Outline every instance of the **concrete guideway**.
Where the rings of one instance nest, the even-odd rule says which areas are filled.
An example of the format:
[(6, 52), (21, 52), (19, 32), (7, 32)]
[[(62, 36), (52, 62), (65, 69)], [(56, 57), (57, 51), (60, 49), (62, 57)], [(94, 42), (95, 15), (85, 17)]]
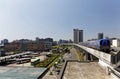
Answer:
[[(106, 63), (111, 66), (115, 66), (112, 64), (117, 64), (120, 59), (117, 59), (117, 62), (116, 59), (117, 57), (111, 54), (106, 53), (101, 51), (96, 50), (82, 45), (73, 43), (64, 43), (60, 45), (70, 45), (78, 47), (84, 51), (85, 52), (87, 52), (93, 55)], [(119, 52), (112, 52), (117, 55)], [(119, 64), (118, 63), (118, 65), (119, 65)]]

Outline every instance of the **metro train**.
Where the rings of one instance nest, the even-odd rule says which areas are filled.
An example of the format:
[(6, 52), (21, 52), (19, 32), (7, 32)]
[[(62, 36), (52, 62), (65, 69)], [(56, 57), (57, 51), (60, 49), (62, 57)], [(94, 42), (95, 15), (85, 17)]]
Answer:
[(99, 40), (95, 40), (89, 41), (82, 43), (82, 45), (95, 49), (100, 50), (98, 51), (102, 51), (108, 53), (109, 53), (111, 49), (110, 46), (110, 40), (108, 39), (101, 39)]

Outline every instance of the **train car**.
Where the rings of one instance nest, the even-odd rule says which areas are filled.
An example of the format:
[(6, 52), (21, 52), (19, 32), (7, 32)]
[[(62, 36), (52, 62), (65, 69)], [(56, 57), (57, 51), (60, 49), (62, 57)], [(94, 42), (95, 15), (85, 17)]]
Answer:
[(88, 42), (84, 43), (85, 46), (95, 49), (108, 53), (109, 53), (111, 49), (110, 48), (110, 40), (108, 39), (101, 39), (99, 40), (87, 41)]
[(110, 46), (110, 40), (108, 39), (101, 39), (99, 43), (100, 47), (100, 50), (105, 52), (109, 53), (111, 49)]

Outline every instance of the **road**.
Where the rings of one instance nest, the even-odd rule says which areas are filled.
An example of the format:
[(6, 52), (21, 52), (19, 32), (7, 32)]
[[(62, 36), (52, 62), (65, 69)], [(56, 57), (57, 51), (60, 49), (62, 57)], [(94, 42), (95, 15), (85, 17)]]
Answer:
[(74, 60), (78, 60), (77, 53), (76, 54), (76, 49), (73, 48), (70, 50), (71, 54), (71, 59)]
[(70, 53), (66, 53), (63, 57), (64, 59), (69, 60), (78, 60), (77, 53), (76, 54), (76, 49), (72, 48), (70, 51)]

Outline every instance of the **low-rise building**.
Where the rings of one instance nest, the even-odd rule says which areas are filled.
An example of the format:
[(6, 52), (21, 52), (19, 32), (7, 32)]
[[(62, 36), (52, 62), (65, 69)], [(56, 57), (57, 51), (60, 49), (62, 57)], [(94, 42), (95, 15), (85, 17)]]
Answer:
[(112, 46), (116, 47), (120, 47), (120, 39), (113, 39), (112, 42)]
[(52, 47), (52, 42), (46, 41), (45, 40), (44, 45), (45, 50), (50, 50)]
[(43, 51), (50, 50), (52, 46), (52, 42), (46, 41), (37, 41), (23, 40), (16, 40), (18, 41), (14, 41), (4, 46), (4, 48), (6, 52), (13, 51)]

